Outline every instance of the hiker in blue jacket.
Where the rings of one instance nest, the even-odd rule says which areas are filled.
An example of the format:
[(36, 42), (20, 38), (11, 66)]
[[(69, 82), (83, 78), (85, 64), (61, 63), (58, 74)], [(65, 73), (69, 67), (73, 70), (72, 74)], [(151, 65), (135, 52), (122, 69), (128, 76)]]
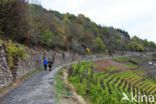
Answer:
[(45, 70), (46, 71), (47, 71), (48, 61), (46, 57), (45, 57), (43, 62)]

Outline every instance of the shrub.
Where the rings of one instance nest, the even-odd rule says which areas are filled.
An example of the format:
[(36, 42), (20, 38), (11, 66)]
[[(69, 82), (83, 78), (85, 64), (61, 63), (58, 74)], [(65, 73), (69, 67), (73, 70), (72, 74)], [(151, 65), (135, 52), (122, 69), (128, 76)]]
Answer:
[(9, 67), (13, 67), (14, 66), (13, 62), (14, 64), (14, 61), (18, 61), (16, 60), (17, 58), (24, 59), (26, 58), (26, 53), (24, 49), (20, 47), (16, 44), (15, 44), (11, 41), (9, 39), (8, 43), (5, 43), (6, 47), (6, 51), (8, 55), (8, 59)]
[(144, 50), (144, 46), (141, 44), (137, 42), (133, 41), (132, 41), (126, 46), (128, 50), (133, 51), (143, 52)]

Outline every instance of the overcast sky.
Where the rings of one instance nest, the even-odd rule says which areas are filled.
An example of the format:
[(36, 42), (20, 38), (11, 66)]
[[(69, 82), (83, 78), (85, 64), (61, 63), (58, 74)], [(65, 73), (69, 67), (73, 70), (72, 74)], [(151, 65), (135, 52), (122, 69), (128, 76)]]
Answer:
[(80, 13), (81, 13), (90, 18), (90, 19), (98, 24), (100, 24), (106, 26), (112, 26), (116, 28), (120, 28), (125, 30), (128, 31), (131, 36), (137, 35), (138, 36), (143, 39), (147, 38), (148, 40), (155, 41), (156, 43), (156, 0), (40, 0), (40, 4), (47, 9), (56, 10), (62, 13), (66, 13), (68, 12), (76, 15)]

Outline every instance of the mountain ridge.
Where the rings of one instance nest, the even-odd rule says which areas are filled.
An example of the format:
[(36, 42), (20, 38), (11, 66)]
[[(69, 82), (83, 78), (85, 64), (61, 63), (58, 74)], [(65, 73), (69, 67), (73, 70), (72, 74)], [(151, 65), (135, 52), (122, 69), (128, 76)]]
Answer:
[[(0, 4), (2, 8), (0, 10), (0, 15), (2, 15), (0, 18), (1, 19), (0, 24), (0, 30), (3, 38), (8, 38), (10, 39), (26, 45), (33, 46), (39, 46), (43, 47), (47, 49), (62, 50), (67, 50), (82, 54), (83, 54), (87, 51), (89, 51), (89, 53), (113, 53), (116, 51), (137, 51), (141, 52), (148, 51), (155, 51), (156, 49), (156, 44), (153, 42), (146, 39), (140, 39), (139, 37), (135, 36), (131, 38), (128, 32), (124, 30), (118, 28), (102, 26), (97, 24), (84, 15), (83, 14), (79, 14), (76, 16), (72, 14), (69, 13), (63, 14), (57, 11), (49, 10), (48, 10), (44, 8), (40, 5), (33, 4), (29, 4), (24, 0), (14, 0), (3, 3), (2, 1)], [(6, 8), (8, 6), (11, 8)]]

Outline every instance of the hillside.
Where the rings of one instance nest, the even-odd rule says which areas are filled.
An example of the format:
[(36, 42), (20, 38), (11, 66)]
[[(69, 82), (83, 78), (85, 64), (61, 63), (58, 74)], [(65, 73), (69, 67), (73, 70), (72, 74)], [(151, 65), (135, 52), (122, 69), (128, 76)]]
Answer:
[[(26, 0), (1, 0), (0, 3), (0, 104), (52, 104), (56, 103), (63, 104), (127, 104), (155, 104), (156, 92), (156, 43), (146, 40), (148, 39), (143, 40), (136, 36), (132, 37), (126, 30), (112, 27), (102, 26), (96, 23), (89, 18), (82, 14), (76, 15), (78, 16), (68, 13), (63, 14), (57, 11), (44, 9), (41, 5), (31, 4)], [(133, 94), (138, 98), (133, 103)]]
[(156, 44), (153, 42), (147, 40), (143, 40), (136, 36), (130, 38), (130, 35), (124, 30), (116, 28), (98, 25), (87, 17), (85, 17), (82, 13), (77, 16), (69, 13), (63, 14), (62, 14), (56, 11), (48, 10), (44, 9), (43, 7), (39, 5), (29, 4), (24, 0), (14, 0), (10, 1), (4, 1), (0, 2), (0, 30), (1, 38), (6, 39), (10, 39), (23, 44), (27, 45), (31, 47), (34, 46), (43, 47), (48, 49), (63, 50), (67, 50), (82, 54), (86, 53), (86, 49), (90, 53), (107, 53), (111, 54), (117, 51), (154, 51), (156, 48)]
[[(154, 69), (148, 68), (148, 70), (144, 69), (147, 67), (142, 67), (141, 68), (142, 64), (135, 64), (131, 61), (129, 60), (134, 60), (134, 59), (140, 63), (147, 63), (147, 59), (152, 60), (147, 56), (140, 60), (140, 56), (138, 57), (134, 56), (132, 57), (125, 57), (115, 58), (112, 60), (102, 60), (94, 62), (86, 62), (84, 61), (80, 63), (71, 65), (71, 67), (67, 70), (68, 76), (68, 81), (74, 86), (75, 90), (79, 95), (83, 96), (86, 101), (90, 101), (91, 103), (92, 104), (144, 104), (146, 103), (151, 104), (155, 104), (155, 100), (153, 100), (156, 95), (156, 90), (155, 75), (156, 71)], [(72, 96), (68, 94), (64, 94), (66, 95), (62, 96), (63, 98), (68, 100)], [(155, 69), (156, 65), (152, 64), (147, 66), (154, 67)], [(130, 98), (134, 95), (138, 97), (135, 97), (136, 100)], [(66, 92), (69, 91), (69, 88), (64, 88)], [(150, 96), (148, 95), (152, 96), (150, 100), (147, 96)], [(128, 99), (123, 99), (126, 95)], [(64, 103), (59, 103), (62, 104)]]

